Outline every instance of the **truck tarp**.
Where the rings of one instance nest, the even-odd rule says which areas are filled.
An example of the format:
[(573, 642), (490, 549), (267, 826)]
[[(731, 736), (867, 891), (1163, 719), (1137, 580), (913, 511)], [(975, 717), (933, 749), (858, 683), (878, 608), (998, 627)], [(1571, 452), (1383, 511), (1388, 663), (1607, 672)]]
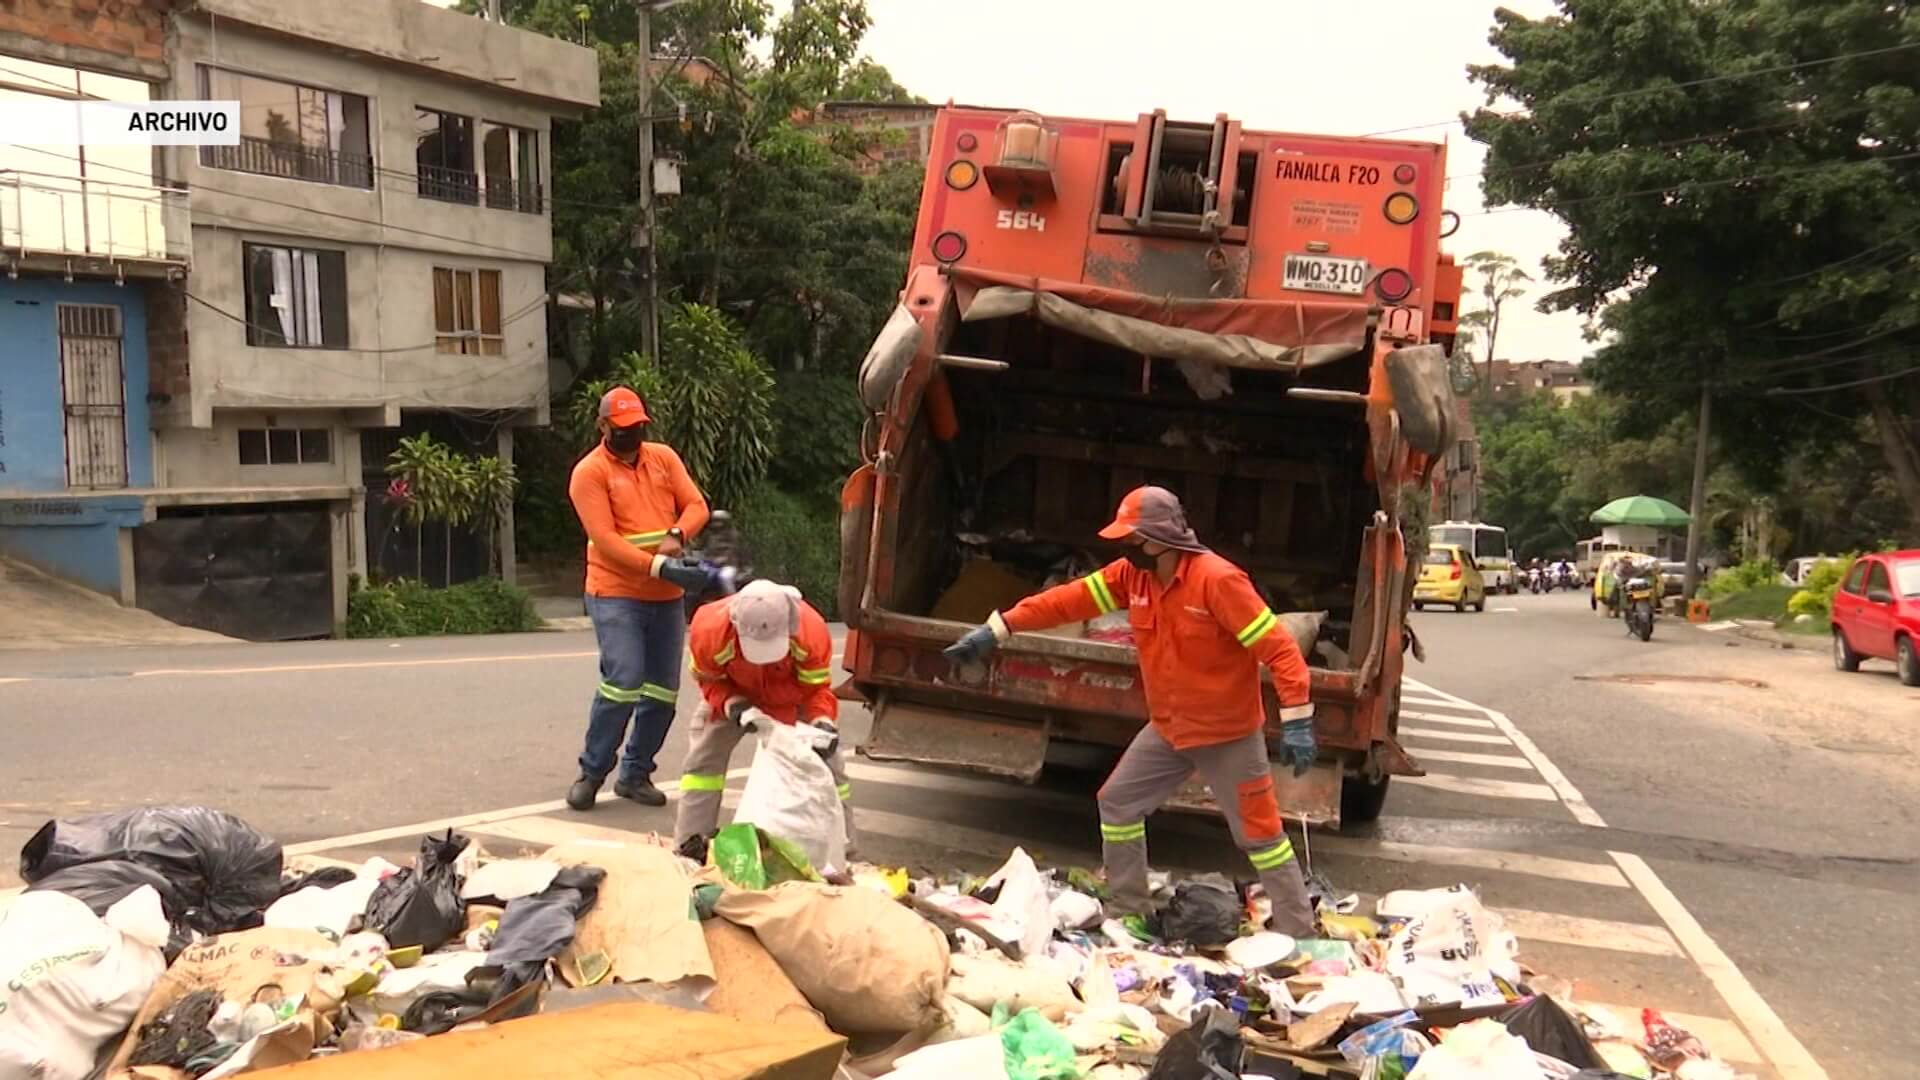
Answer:
[(1095, 340), (1150, 356), (1240, 368), (1299, 370), (1333, 362), (1355, 354), (1364, 345), (1368, 315), (1364, 305), (1235, 299), (1225, 300), (1159, 297), (1077, 283), (956, 267), (949, 269), (962, 319), (969, 322), (1031, 313), (1044, 323)]

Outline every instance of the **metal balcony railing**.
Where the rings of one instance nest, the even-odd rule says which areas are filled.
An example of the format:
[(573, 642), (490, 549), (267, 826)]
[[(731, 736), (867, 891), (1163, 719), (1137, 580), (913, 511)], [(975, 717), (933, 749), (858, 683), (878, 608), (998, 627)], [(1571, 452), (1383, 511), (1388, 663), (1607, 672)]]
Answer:
[(543, 213), (543, 191), (540, 185), (532, 182), (500, 183), (489, 180), (485, 190), (485, 203), (489, 208), (502, 209), (532, 214)]
[(327, 148), (242, 136), (235, 146), (202, 146), (199, 162), (206, 167), (322, 183), (370, 189), (373, 185), (374, 169), (371, 157), (336, 151)]
[(0, 169), (0, 252), (17, 255), (62, 255), (184, 264), (191, 262), (191, 242), (188, 190), (178, 187), (114, 183), (86, 178)]
[(418, 194), (422, 197), (444, 201), (476, 205), (480, 199), (480, 184), (478, 175), (471, 171), (423, 164), (417, 166)]

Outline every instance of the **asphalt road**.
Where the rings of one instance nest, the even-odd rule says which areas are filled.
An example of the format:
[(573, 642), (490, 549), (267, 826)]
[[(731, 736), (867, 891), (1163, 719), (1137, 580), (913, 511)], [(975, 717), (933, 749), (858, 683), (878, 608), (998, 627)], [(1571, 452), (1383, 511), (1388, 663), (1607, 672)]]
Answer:
[[(1838, 676), (1820, 660), (1664, 620), (1650, 645), (1589, 614), (1582, 596), (1496, 598), (1486, 614), (1416, 614), (1429, 662), (1413, 667), (1403, 738), (1431, 775), (1396, 787), (1379, 824), (1295, 841), (1337, 887), (1367, 894), (1469, 881), (1510, 919), (1531, 967), (1575, 980), (1582, 998), (1631, 1008), (1651, 1004), (1696, 1022), (1711, 1044), (1760, 1075), (1906, 1076), (1920, 1056), (1920, 1031), (1897, 1020), (1912, 997), (1920, 801), (1911, 695), (1885, 674)], [(609, 801), (587, 816), (561, 808), (596, 676), (590, 633), (553, 633), (487, 638), (0, 652), (0, 844), (18, 845), (45, 819), (148, 802), (199, 802), (230, 810), (284, 841), (342, 858), (405, 857), (426, 823), (453, 817), (497, 851), (600, 830), (668, 831), (672, 813)], [(853, 776), (865, 858), (913, 867), (991, 869), (1016, 843), (1058, 863), (1098, 861), (1091, 773), (1052, 768), (1036, 788), (860, 762)], [(1150, 825), (1157, 864), (1245, 873), (1217, 822), (1162, 814)], [(1731, 673), (1765, 687), (1688, 681), (1620, 682), (1613, 677)], [(657, 779), (677, 778), (684, 741), (677, 731), (669, 740)], [(864, 734), (865, 711), (849, 705), (841, 720), (850, 740)], [(1768, 1030), (1769, 1005), (1787, 1032)], [(1738, 972), (1712, 962), (1717, 948)], [(0, 889), (16, 882), (0, 864)]]

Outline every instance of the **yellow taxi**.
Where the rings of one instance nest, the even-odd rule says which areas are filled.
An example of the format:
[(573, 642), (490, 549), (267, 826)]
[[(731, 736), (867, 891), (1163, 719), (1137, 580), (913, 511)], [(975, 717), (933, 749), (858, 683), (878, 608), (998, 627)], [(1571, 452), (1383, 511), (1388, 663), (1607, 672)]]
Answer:
[(1422, 564), (1413, 595), (1413, 604), (1416, 610), (1422, 610), (1428, 604), (1451, 604), (1456, 611), (1463, 612), (1470, 606), (1478, 613), (1486, 609), (1486, 583), (1472, 556), (1458, 545), (1438, 544), (1430, 546)]

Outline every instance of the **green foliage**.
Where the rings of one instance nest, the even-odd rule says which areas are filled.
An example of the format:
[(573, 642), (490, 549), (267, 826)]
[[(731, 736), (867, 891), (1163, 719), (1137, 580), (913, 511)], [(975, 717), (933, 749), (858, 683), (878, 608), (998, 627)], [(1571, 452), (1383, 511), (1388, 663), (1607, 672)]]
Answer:
[[(453, 527), (470, 525), (486, 537), (490, 571), (495, 560), (494, 528), (513, 503), (518, 481), (514, 463), (490, 456), (462, 454), (427, 433), (400, 440), (385, 469), (395, 481), (387, 496), (398, 505), (401, 516), (418, 531), (428, 522), (439, 523), (450, 532)], [(452, 544), (447, 544), (448, 577), (451, 573)]]
[(407, 580), (358, 588), (349, 595), (347, 637), (370, 638), (524, 632), (540, 629), (541, 622), (526, 591), (494, 578), (483, 578), (445, 588), (431, 588), (417, 581)]
[[(1720, 569), (1713, 574), (1705, 586), (1708, 597), (1717, 600), (1761, 588), (1778, 586), (1780, 567), (1773, 559), (1755, 559)], [(1782, 586), (1785, 590), (1780, 598), (1783, 611), (1787, 594), (1792, 590)]]
[(839, 372), (785, 372), (778, 375), (773, 407), (779, 451), (770, 465), (769, 479), (784, 489), (836, 506), (842, 482), (860, 464), (858, 441), (867, 415), (855, 395), (852, 380)]
[(1788, 617), (1787, 606), (1794, 589), (1790, 586), (1780, 584), (1776, 581), (1712, 599), (1712, 616), (1717, 619), (1763, 619), (1778, 623)]
[(736, 511), (736, 521), (752, 557), (756, 575), (799, 587), (805, 598), (830, 619), (836, 618), (840, 551), (837, 503), (807, 498), (768, 482), (753, 489)]
[(1857, 553), (1818, 563), (1808, 574), (1801, 588), (1790, 597), (1787, 607), (1788, 612), (1794, 615), (1806, 614), (1822, 620), (1830, 618), (1834, 595), (1858, 555)]

